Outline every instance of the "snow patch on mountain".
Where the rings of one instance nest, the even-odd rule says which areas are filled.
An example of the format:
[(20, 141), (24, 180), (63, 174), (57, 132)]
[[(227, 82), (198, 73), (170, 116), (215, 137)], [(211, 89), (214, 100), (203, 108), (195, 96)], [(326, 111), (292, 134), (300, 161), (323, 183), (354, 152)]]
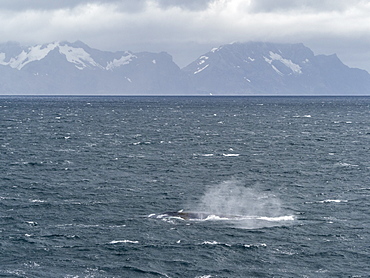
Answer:
[(199, 73), (205, 69), (210, 65), (208, 64), (204, 66), (205, 67), (199, 68), (194, 72), (194, 74), (198, 74)]
[(0, 65), (7, 65), (9, 64), (5, 62), (6, 54), (4, 53), (0, 53)]
[(58, 49), (60, 54), (64, 55), (67, 61), (73, 64), (80, 70), (90, 67), (95, 67), (104, 70), (112, 70), (123, 65), (129, 64), (131, 60), (138, 57), (128, 52), (119, 59), (113, 59), (113, 61), (108, 61), (105, 67), (94, 60), (88, 52), (84, 48), (80, 47), (74, 47), (65, 43), (56, 42), (45, 45), (39, 45), (33, 46), (23, 50), (17, 56), (9, 58), (8, 62), (6, 58), (6, 53), (0, 53), (0, 65), (9, 66), (15, 69), (20, 70), (26, 65), (30, 63), (35, 61), (39, 61), (45, 58), (51, 50)]
[(204, 55), (200, 57), (199, 58), (199, 59), (197, 63), (198, 66), (194, 73), (195, 74), (197, 74), (205, 69), (210, 65), (208, 64), (204, 65), (209, 58), (209, 57)]
[(18, 56), (14, 57), (12, 57), (7, 63), (5, 60), (6, 54), (4, 53), (0, 53), (0, 65), (5, 65), (20, 70), (27, 64), (34, 61), (38, 61), (41, 60), (47, 56), (47, 54), (58, 46), (58, 43), (52, 43), (45, 46), (41, 45), (38, 45), (31, 47), (28, 48), (27, 51), (23, 50)]
[(104, 68), (107, 70), (112, 70), (115, 68), (119, 67), (123, 65), (129, 64), (132, 60), (133, 59), (138, 57), (128, 52), (124, 53), (128, 55), (124, 56), (123, 56), (119, 59), (115, 59), (112, 61), (107, 63), (107, 66)]
[(76, 67), (81, 70), (89, 66), (86, 64), (89, 64), (94, 67), (103, 68), (100, 64), (96, 63), (91, 57), (89, 53), (87, 53), (84, 49), (80, 48), (75, 48), (68, 45), (59, 45), (59, 51), (60, 53), (65, 55), (68, 62), (70, 62), (76, 64)]
[(271, 65), (274, 70), (281, 76), (285, 75), (280, 71), (273, 65)]
[(297, 64), (293, 63), (291, 60), (285, 59), (280, 55), (271, 51), (269, 52), (271, 60), (265, 57), (265, 61), (271, 64), (275, 71), (276, 71), (280, 74), (283, 74), (272, 65), (272, 60), (273, 61), (279, 61), (287, 67), (293, 72), (297, 74), (302, 74), (301, 67)]

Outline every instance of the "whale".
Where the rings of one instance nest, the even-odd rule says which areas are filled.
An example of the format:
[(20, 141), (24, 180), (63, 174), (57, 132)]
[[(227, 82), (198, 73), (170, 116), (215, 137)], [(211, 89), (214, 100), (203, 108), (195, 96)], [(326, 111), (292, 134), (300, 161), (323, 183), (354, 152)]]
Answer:
[(221, 215), (212, 213), (185, 211), (180, 211), (174, 212), (176, 211), (169, 211), (171, 212), (166, 212), (159, 214), (152, 214), (148, 216), (151, 218), (155, 218), (160, 219), (165, 218), (176, 218), (184, 220), (200, 220), (219, 219), (227, 219), (231, 220), (232, 219), (236, 219), (240, 218), (240, 216), (230, 215)]
[(185, 220), (202, 220), (207, 218), (208, 216), (209, 218), (209, 214), (205, 213), (197, 212), (186, 212), (180, 211), (178, 212), (167, 212), (163, 214), (167, 216), (168, 217), (177, 217), (181, 218)]

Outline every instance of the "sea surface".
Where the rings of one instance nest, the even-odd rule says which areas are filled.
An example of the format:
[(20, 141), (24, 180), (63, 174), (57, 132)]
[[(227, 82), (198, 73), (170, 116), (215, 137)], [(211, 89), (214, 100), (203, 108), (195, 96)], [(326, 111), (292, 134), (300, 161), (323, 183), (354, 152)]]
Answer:
[[(13, 97), (1, 96), (0, 101), (0, 277), (188, 277), (197, 278), (224, 277), (370, 277), (370, 98), (362, 97)], [(191, 211), (205, 217), (182, 217)]]

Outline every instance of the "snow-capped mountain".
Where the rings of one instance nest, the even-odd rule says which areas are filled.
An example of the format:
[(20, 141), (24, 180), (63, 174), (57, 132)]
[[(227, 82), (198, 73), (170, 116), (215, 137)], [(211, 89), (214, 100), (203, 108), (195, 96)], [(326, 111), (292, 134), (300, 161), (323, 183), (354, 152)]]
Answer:
[(313, 52), (302, 44), (279, 44), (255, 42), (247, 43), (234, 43), (218, 47), (201, 56), (195, 61), (183, 69), (192, 80), (194, 86), (201, 92), (211, 94), (253, 95), (258, 94), (271, 95), (275, 94), (284, 95), (333, 95), (370, 94), (370, 75), (364, 70), (350, 68), (343, 64), (335, 54), (330, 56), (322, 55), (315, 56)]
[(76, 43), (56, 42), (28, 47), (24, 47), (12, 42), (0, 45), (0, 93), (5, 94), (113, 94), (173, 94), (180, 93), (184, 94), (189, 92), (188, 83), (179, 67), (172, 61), (172, 57), (166, 53), (151, 53), (147, 52), (133, 53), (128, 51), (116, 52), (110, 52), (93, 49), (78, 40)]
[(52, 94), (150, 95), (270, 95), (370, 95), (370, 74), (363, 70), (350, 68), (343, 64), (336, 55), (316, 55), (302, 44), (279, 44), (255, 42), (243, 43), (234, 43), (214, 48), (181, 70), (173, 61), (171, 56), (165, 52), (157, 53), (144, 52), (136, 53), (128, 51), (110, 52), (93, 49), (78, 40), (74, 43), (64, 42), (55, 42), (47, 44), (23, 47), (18, 43), (10, 42), (0, 45), (0, 94)]

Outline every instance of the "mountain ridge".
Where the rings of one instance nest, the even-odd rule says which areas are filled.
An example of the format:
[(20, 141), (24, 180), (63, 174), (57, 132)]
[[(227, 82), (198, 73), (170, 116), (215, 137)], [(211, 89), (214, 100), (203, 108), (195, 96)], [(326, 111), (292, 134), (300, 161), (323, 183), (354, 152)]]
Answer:
[(352, 69), (343, 64), (336, 55), (314, 55), (313, 51), (302, 44), (278, 44), (262, 42), (255, 42), (241, 43), (237, 42), (215, 48), (201, 56), (182, 70), (193, 76), (194, 86), (203, 92), (222, 95), (231, 91), (236, 95), (267, 95), (301, 95), (336, 94), (340, 95), (347, 94), (370, 94), (370, 75), (364, 70)]
[(312, 50), (300, 43), (294, 44), (281, 44), (266, 42), (236, 42), (219, 46), (204, 54), (181, 70), (174, 62), (171, 55), (166, 52), (159, 53), (122, 51), (112, 52), (95, 49), (80, 41), (70, 43), (65, 41), (28, 46), (23, 46), (16, 42), (0, 43), (0, 94), (52, 94), (131, 95), (363, 95), (370, 94), (370, 74), (364, 70), (349, 67), (343, 64), (336, 55), (315, 55)]
[(128, 51), (109, 52), (93, 49), (80, 41), (72, 43), (64, 42), (55, 42), (47, 44), (23, 47), (18, 44), (10, 43), (0, 45), (0, 93), (5, 94), (172, 94), (172, 92), (183, 94), (189, 93), (186, 80), (179, 67), (172, 61), (172, 57), (165, 52), (157, 53), (143, 52), (135, 53)]

